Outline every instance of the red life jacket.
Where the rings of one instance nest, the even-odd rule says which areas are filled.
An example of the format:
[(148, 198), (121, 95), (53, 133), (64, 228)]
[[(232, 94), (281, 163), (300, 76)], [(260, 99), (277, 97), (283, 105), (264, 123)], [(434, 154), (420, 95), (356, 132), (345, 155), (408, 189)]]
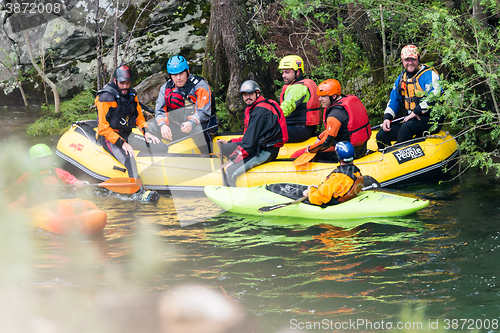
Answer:
[[(358, 97), (354, 95), (347, 95), (332, 105), (342, 105), (348, 113), (349, 119), (347, 126), (349, 132), (350, 138), (350, 142), (355, 146), (359, 146), (363, 144), (370, 139), (371, 135), (371, 128), (366, 108), (364, 106)], [(323, 117), (323, 122), (326, 123), (326, 112)]]
[[(282, 110), (279, 104), (275, 101), (271, 99), (266, 99), (261, 96), (253, 106), (245, 108), (244, 132), (245, 133), (247, 128), (250, 117), (250, 113), (257, 105), (265, 108), (277, 115), (279, 125), (281, 129), (282, 135), (282, 142), (277, 142), (279, 143), (274, 144), (274, 147), (281, 147), (288, 141), (288, 137), (287, 124)], [(263, 99), (259, 101), (260, 98)]]
[[(295, 124), (302, 123), (309, 126), (317, 125), (320, 123), (321, 115), (321, 106), (317, 92), (317, 85), (313, 80), (309, 79), (302, 79), (302, 80), (294, 82), (291, 84), (301, 84), (305, 85), (309, 89), (310, 97), (307, 103), (303, 103), (296, 107), (296, 108), (291, 114), (287, 116), (287, 124)], [(284, 100), (285, 91), (291, 85), (285, 85), (282, 89), (280, 96), (280, 105)]]

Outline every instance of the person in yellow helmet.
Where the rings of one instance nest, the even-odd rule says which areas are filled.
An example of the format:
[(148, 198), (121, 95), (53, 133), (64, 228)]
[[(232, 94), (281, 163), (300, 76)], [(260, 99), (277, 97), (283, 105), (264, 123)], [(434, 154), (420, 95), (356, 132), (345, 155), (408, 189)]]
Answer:
[(282, 89), (280, 96), (280, 105), (286, 118), (289, 137), (288, 143), (293, 143), (305, 141), (315, 134), (317, 126), (320, 122), (321, 114), (321, 108), (318, 96), (316, 95), (317, 85), (313, 80), (304, 78), (304, 63), (301, 57), (294, 55), (288, 55), (281, 59), (279, 64), (278, 69), (282, 71), (282, 77), (285, 84)]

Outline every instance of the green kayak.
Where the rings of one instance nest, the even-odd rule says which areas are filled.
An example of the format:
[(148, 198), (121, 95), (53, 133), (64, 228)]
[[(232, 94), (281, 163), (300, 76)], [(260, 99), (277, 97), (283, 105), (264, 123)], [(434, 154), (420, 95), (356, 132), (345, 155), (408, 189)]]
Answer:
[(430, 201), (377, 191), (363, 191), (356, 197), (346, 202), (337, 205), (322, 207), (305, 203), (299, 203), (266, 212), (258, 212), (259, 208), (294, 201), (294, 199), (272, 192), (264, 186), (245, 188), (240, 188), (208, 185), (204, 189), (206, 196), (224, 210), (236, 213), (265, 216), (285, 216), (312, 219), (351, 219), (369, 217), (384, 217), (409, 215), (428, 206)]

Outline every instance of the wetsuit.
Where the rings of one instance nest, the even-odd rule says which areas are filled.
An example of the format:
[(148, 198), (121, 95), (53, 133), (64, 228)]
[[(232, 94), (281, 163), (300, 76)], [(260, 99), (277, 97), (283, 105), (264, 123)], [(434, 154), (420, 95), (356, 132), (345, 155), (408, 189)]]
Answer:
[[(150, 131), (142, 113), (135, 90), (130, 89), (128, 95), (124, 96), (119, 93), (115, 84), (111, 83), (105, 86), (102, 90), (98, 91), (95, 101), (98, 114), (98, 125), (97, 136), (104, 149), (113, 156), (126, 167), (129, 177), (138, 178), (137, 168), (134, 157), (126, 154), (122, 147), (124, 143), (128, 141), (129, 136), (135, 126), (146, 131)], [(147, 146), (144, 142), (144, 150)]]
[[(318, 136), (318, 141), (309, 147), (309, 152), (316, 153), (315, 160), (338, 161), (337, 155), (335, 151), (335, 145), (341, 141), (349, 141), (354, 144), (355, 152), (355, 159), (363, 156), (366, 152), (366, 144), (371, 134), (371, 130), (366, 110), (359, 99), (353, 95), (346, 96), (342, 95), (331, 105), (325, 109), (324, 114), (325, 130)], [(357, 142), (352, 142), (352, 136), (355, 132)]]

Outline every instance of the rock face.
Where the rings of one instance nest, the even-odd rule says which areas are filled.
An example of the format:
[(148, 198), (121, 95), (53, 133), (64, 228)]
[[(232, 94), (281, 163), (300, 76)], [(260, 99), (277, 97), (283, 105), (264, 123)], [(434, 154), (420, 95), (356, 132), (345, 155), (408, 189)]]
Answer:
[[(159, 79), (168, 59), (175, 54), (183, 54), (188, 60), (192, 70), (200, 69), (204, 51), (209, 14), (209, 0), (173, 0), (157, 3), (153, 11), (153, 4), (147, 0), (134, 1), (118, 22), (118, 35), (119, 39), (118, 64), (122, 61), (132, 68), (136, 78), (144, 78), (158, 72), (156, 79)], [(91, 1), (66, 1), (65, 10), (56, 15), (46, 15), (23, 20), (35, 55), (40, 64), (40, 57), (44, 55), (46, 72), (51, 80), (58, 86), (61, 98), (69, 98), (83, 90), (96, 90), (97, 66), (96, 46), (98, 41), (95, 16), (95, 3)], [(0, 4), (0, 58), (4, 58), (4, 53), (9, 55), (6, 62), (17, 73), (33, 72), (25, 39), (17, 17)], [(103, 67), (106, 72), (105, 83), (113, 72), (114, 18), (114, 1), (100, 0), (100, 15), (99, 26), (102, 31), (102, 43), (106, 52), (102, 59)], [(12, 84), (12, 76), (4, 66), (0, 63), (0, 105), (20, 104), (19, 96)], [(30, 102), (36, 104), (42, 101), (44, 97), (40, 78), (34, 73), (22, 82), (30, 97)], [(156, 98), (155, 93), (145, 90), (144, 102)], [(135, 31), (130, 38), (129, 32), (135, 25)], [(128, 2), (126, 0), (121, 8), (123, 10)], [(124, 58), (124, 52), (127, 47), (127, 53)], [(147, 9), (140, 13), (147, 4)]]
[(153, 74), (144, 80), (138, 85), (134, 87), (138, 94), (138, 98), (140, 103), (144, 103), (145, 104), (149, 102), (157, 99), (159, 91), (161, 86), (166, 83), (165, 74), (162, 72)]

